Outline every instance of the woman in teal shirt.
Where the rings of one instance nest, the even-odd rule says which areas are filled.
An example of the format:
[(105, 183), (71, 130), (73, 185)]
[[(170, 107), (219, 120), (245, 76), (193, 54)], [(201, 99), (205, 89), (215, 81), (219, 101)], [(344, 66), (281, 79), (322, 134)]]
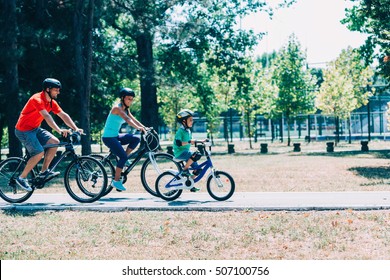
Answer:
[[(139, 137), (128, 133), (118, 134), (122, 124), (127, 123), (134, 128), (143, 132), (144, 133), (146, 132), (145, 127), (130, 113), (129, 109), (135, 97), (135, 94), (133, 90), (129, 88), (123, 88), (120, 92), (120, 103), (112, 108), (107, 118), (104, 129), (102, 138), (103, 142), (119, 159), (116, 167), (114, 180), (112, 181), (111, 185), (120, 191), (126, 190), (121, 181), (120, 180), (120, 176), (123, 168), (128, 158), (128, 155), (133, 151), (140, 141)], [(122, 145), (128, 145), (125, 151)]]

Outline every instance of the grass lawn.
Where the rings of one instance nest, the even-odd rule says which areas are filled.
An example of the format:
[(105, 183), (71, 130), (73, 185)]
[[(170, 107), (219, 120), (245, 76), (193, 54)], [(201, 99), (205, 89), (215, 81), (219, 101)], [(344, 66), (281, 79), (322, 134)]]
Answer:
[[(311, 259), (390, 259), (390, 211), (348, 211), (313, 212), (265, 212), (237, 211), (217, 213), (213, 212), (129, 212), (104, 213), (63, 211), (59, 212), (16, 213), (0, 212), (0, 259), (207, 259), (292, 259), (296, 260)], [(235, 143), (236, 154), (226, 155), (226, 145), (215, 146), (214, 164), (217, 168), (229, 172), (235, 179), (238, 192), (255, 191), (263, 192), (272, 191), (388, 191), (390, 187), (389, 153), (386, 142), (370, 142), (370, 153), (360, 153), (360, 143), (350, 144), (340, 144), (333, 153), (326, 153), (326, 143), (302, 144), (302, 152), (292, 152), (293, 148), (280, 144), (269, 144), (269, 154), (259, 154), (259, 148), (251, 150), (246, 142)], [(143, 192), (140, 181), (139, 170), (131, 174), (126, 184), (129, 192)], [(45, 190), (51, 192), (65, 191), (51, 186)], [(62, 185), (59, 178), (56, 186)]]

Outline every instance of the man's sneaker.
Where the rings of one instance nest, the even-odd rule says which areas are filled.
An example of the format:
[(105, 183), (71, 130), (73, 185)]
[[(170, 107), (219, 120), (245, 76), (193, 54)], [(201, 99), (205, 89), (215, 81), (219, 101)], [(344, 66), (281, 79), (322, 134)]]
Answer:
[(28, 179), (20, 178), (22, 177), (17, 177), (16, 179), (16, 183), (23, 189), (29, 192), (33, 191), (32, 190), (32, 189), (29, 184), (27, 180)]
[(47, 170), (43, 172), (40, 172), (38, 176), (40, 177), (38, 178), (45, 180), (49, 180), (59, 175), (61, 173), (59, 172), (54, 172), (50, 170)]
[(192, 192), (196, 192), (200, 191), (200, 189), (195, 187), (193, 187), (189, 190)]
[(123, 185), (121, 181), (117, 181), (113, 180), (111, 184), (112, 187), (113, 185), (114, 189), (115, 187), (117, 191), (125, 191), (126, 189)]

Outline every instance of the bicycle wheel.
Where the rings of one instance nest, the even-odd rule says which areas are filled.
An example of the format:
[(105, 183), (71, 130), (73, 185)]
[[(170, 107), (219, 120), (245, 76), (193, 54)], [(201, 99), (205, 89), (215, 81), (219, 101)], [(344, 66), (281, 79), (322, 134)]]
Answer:
[(110, 193), (113, 189), (113, 188), (111, 185), (111, 183), (114, 178), (115, 174), (115, 168), (113, 164), (112, 164), (110, 160), (101, 155), (93, 154), (89, 155), (89, 156), (98, 160), (103, 166), (107, 174), (108, 182), (107, 187), (105, 193), (101, 196), (105, 196)]
[(158, 196), (167, 201), (172, 201), (176, 199), (181, 195), (182, 191), (183, 190), (172, 190), (168, 188), (166, 188), (167, 185), (175, 179), (175, 174), (169, 171), (166, 171), (159, 175), (156, 180), (155, 186), (156, 192)]
[[(0, 194), (1, 198), (10, 203), (20, 203), (25, 201), (30, 198), (34, 190), (30, 192), (28, 192), (23, 189), (16, 183), (16, 179), (22, 172), (26, 166), (26, 162), (21, 158), (15, 157), (11, 157), (1, 162), (0, 167)], [(33, 175), (31, 171), (29, 175), (29, 179), (31, 179)]]
[(151, 155), (152, 159), (152, 162), (148, 156), (143, 164), (141, 170), (141, 181), (143, 186), (147, 192), (154, 196), (159, 196), (155, 190), (155, 185), (157, 177), (165, 171), (172, 170), (176, 171), (181, 169), (180, 164), (174, 161), (172, 155), (165, 153), (156, 153)]
[(107, 186), (108, 181), (106, 172), (102, 164), (97, 160), (91, 157), (87, 156), (81, 156), (76, 159), (70, 163), (65, 172), (64, 179), (65, 187), (70, 196), (78, 202), (87, 203), (93, 202), (97, 200), (105, 193)]
[(235, 190), (235, 184), (234, 180), (231, 175), (223, 171), (215, 171), (215, 178), (212, 176), (209, 177), (207, 181), (207, 190), (211, 197), (215, 199), (215, 200), (222, 201), (229, 199), (233, 194)]

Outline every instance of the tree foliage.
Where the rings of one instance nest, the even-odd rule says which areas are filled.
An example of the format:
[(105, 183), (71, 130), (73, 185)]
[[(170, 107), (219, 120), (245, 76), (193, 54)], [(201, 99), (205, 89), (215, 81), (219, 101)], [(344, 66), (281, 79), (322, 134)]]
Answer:
[(272, 69), (272, 78), (273, 88), (278, 91), (272, 95), (275, 97), (270, 114), (278, 116), (283, 116), (286, 118), (288, 130), (288, 145), (290, 145), (290, 122), (292, 118), (298, 114), (306, 114), (314, 111), (314, 101), (315, 97), (314, 93), (316, 81), (310, 73), (310, 72), (305, 69), (306, 65), (306, 56), (301, 47), (294, 34), (292, 34), (289, 39), (287, 45), (282, 48), (278, 54)]
[(329, 68), (324, 71), (324, 81), (322, 84), (316, 100), (317, 104), (317, 107), (327, 114), (332, 114), (341, 119), (348, 119), (352, 111), (368, 103), (368, 99), (372, 94), (372, 92), (367, 90), (367, 86), (371, 84), (371, 80), (373, 75), (373, 71), (369, 66), (365, 66), (358, 51), (349, 47), (341, 52), (340, 56), (334, 61), (330, 63)]
[[(355, 3), (354, 6), (346, 11), (346, 18), (342, 21), (350, 30), (368, 34), (369, 36), (364, 46), (360, 50), (366, 60), (366, 64), (370, 63), (375, 56), (378, 58), (380, 73), (384, 75), (388, 80), (390, 77), (390, 61), (385, 58), (390, 56), (390, 0), (349, 0)], [(378, 55), (375, 55), (375, 50), (378, 46), (380, 47)]]
[[(372, 93), (369, 89), (373, 75), (373, 71), (370, 67), (365, 65), (358, 51), (350, 47), (341, 52), (340, 56), (335, 61), (331, 62), (328, 69), (324, 71), (324, 81), (317, 96), (317, 107), (325, 113), (334, 115), (336, 118), (336, 142), (338, 142), (339, 131), (338, 126), (338, 119), (347, 119), (350, 125), (350, 116), (352, 111), (368, 103), (368, 100)], [(349, 134), (351, 137), (351, 130), (349, 124)]]

